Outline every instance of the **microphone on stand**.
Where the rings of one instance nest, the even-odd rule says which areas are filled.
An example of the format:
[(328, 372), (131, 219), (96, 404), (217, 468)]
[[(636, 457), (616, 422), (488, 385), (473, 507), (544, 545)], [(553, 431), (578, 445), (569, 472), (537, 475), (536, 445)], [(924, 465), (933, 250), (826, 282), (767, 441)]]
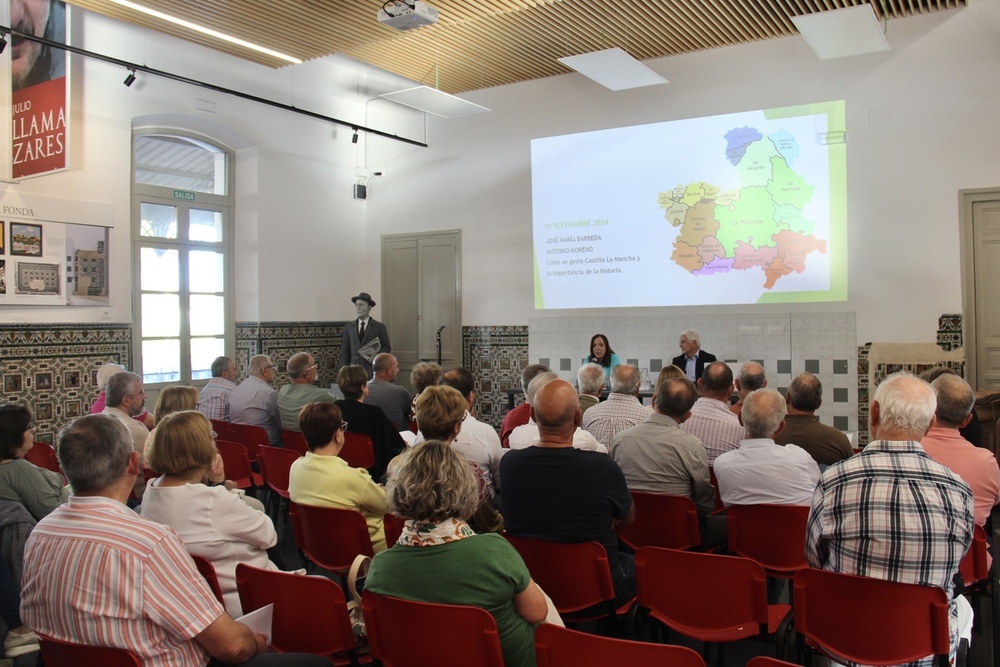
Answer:
[(441, 332), (446, 328), (446, 324), (441, 324), (439, 328), (437, 329), (437, 333), (439, 336)]

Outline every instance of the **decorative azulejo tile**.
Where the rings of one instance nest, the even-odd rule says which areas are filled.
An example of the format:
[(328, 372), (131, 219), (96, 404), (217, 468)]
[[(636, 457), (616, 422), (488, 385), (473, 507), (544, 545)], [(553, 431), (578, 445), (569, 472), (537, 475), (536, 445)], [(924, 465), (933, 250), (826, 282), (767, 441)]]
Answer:
[(507, 409), (507, 397), (504, 390), (519, 387), (521, 370), (528, 364), (528, 326), (501, 326), (463, 326), (463, 365), (471, 371), (476, 380), (476, 403), (474, 407), (478, 419), (499, 428)]

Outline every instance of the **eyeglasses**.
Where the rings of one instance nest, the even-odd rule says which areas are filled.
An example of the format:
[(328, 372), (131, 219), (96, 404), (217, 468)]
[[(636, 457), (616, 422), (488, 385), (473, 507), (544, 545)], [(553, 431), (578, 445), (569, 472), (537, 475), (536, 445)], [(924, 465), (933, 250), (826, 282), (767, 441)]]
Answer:
[(346, 432), (348, 427), (348, 423), (347, 421), (343, 421), (341, 426), (339, 427), (339, 431)]
[(35, 431), (37, 428), (37, 423), (34, 421), (32, 421), (26, 426), (25, 431)]
[(268, 365), (270, 366), (266, 366), (261, 369), (265, 371), (272, 370), (276, 370), (276, 366), (274, 365)]
[(318, 368), (318, 363), (316, 363), (306, 368), (305, 371), (313, 370)]
[(462, 422), (466, 421), (470, 416), (470, 413), (466, 409), (462, 418)]
[(213, 442), (216, 442), (218, 438), (218, 433), (213, 430), (212, 432), (211, 430), (211, 435)]

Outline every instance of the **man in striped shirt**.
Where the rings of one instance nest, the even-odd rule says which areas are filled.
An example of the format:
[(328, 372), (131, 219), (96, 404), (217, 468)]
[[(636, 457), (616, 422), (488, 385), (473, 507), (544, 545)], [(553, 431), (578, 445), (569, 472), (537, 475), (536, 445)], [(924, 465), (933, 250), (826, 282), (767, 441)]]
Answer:
[(210, 664), (235, 664), (257, 667), (288, 665), (311, 667), (329, 664), (322, 657), (293, 654), (267, 654), (266, 637), (233, 620), (214, 597), (173, 529), (141, 519), (124, 504), (142, 465), (126, 428), (116, 419), (103, 415), (91, 415), (74, 420), (60, 435), (58, 451), (60, 463), (76, 493), (69, 502), (38, 523), (28, 540), (25, 549), (21, 614), (26, 624), (42, 636), (78, 644), (123, 648), (139, 656), (146, 667), (199, 666)]
[[(877, 388), (870, 410), (871, 433), (875, 439), (859, 454), (829, 467), (823, 474), (813, 499), (808, 523), (806, 557), (812, 567), (873, 578), (943, 588), (951, 598), (950, 623), (952, 654), (961, 637), (971, 636), (972, 609), (963, 596), (955, 596), (953, 579), (971, 542), (974, 528), (973, 499), (970, 487), (955, 474), (929, 457), (919, 443), (934, 423), (936, 402), (934, 390), (924, 381), (901, 372), (885, 379)], [(931, 665), (932, 659), (922, 659), (918, 664)]]

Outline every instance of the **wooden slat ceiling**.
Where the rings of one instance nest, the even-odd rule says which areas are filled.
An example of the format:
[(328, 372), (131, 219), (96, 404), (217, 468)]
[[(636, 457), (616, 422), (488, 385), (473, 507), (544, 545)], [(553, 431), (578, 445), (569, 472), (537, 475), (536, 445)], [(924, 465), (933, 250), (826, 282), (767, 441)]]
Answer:
[[(967, 0), (805, 0), (477, 0), (429, 0), (441, 14), (437, 24), (403, 32), (381, 25), (375, 17), (383, 2), (373, 0), (133, 0), (139, 4), (307, 61), (338, 52), (419, 82), (454, 94), (570, 72), (556, 58), (618, 46), (642, 60), (797, 34), (789, 17), (870, 3), (881, 21), (963, 7)], [(285, 61), (223, 42), (105, 0), (68, 0), (72, 4), (131, 23), (180, 37), (270, 67), (286, 67)]]

